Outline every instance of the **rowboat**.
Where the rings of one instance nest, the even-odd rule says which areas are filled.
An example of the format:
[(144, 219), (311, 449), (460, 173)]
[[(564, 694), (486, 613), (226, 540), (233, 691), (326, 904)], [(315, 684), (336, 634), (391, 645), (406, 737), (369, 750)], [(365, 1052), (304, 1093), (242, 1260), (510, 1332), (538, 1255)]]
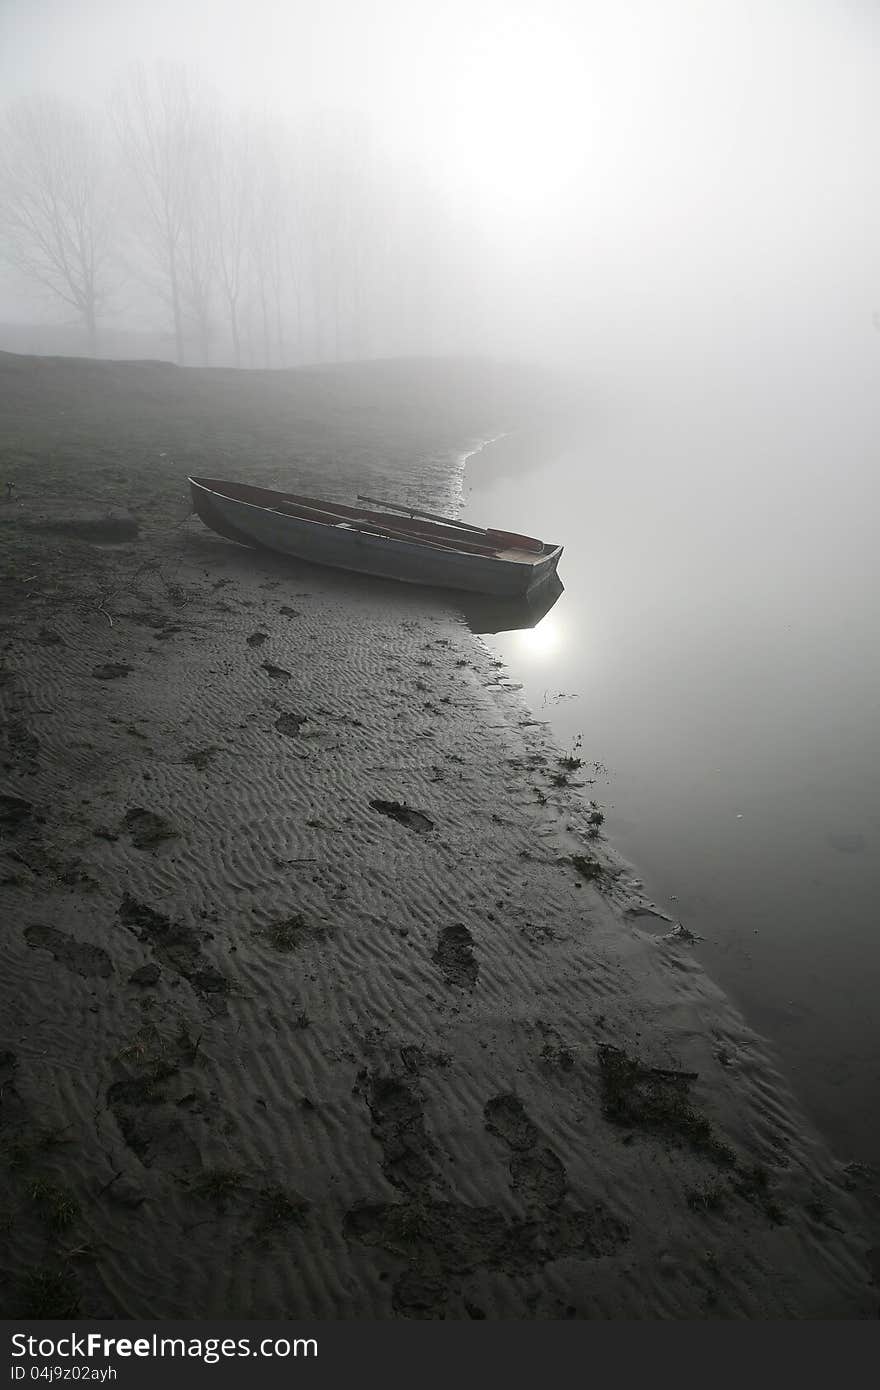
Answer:
[(509, 597), (531, 594), (554, 578), (563, 547), (516, 533), (473, 525), (406, 506), (359, 496), (357, 501), (371, 504), (369, 509), (238, 483), (203, 477), (189, 477), (193, 507), (205, 525), (218, 534), (250, 547), (265, 549), (310, 562), (414, 584)]

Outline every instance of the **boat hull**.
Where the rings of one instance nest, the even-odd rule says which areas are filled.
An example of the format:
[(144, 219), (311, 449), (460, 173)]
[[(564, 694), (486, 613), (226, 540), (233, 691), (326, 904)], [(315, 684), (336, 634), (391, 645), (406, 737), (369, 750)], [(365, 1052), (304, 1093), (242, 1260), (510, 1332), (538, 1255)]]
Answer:
[(551, 548), (545, 556), (525, 562), (431, 547), (414, 540), (393, 539), (342, 526), (320, 525), (226, 496), (190, 478), (193, 505), (201, 520), (213, 531), (238, 543), (321, 565), (422, 586), (444, 588), (509, 597), (531, 594), (553, 579), (563, 547)]

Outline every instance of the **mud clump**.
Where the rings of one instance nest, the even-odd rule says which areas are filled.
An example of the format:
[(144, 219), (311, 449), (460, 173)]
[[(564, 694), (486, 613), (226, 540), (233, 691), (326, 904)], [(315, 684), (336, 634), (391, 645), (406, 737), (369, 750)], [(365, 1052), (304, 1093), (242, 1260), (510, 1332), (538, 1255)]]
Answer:
[(733, 1167), (737, 1158), (732, 1150), (717, 1138), (708, 1119), (690, 1103), (690, 1087), (698, 1074), (646, 1066), (617, 1047), (605, 1043), (598, 1048), (603, 1115), (614, 1124), (659, 1135), (687, 1145), (722, 1166)]

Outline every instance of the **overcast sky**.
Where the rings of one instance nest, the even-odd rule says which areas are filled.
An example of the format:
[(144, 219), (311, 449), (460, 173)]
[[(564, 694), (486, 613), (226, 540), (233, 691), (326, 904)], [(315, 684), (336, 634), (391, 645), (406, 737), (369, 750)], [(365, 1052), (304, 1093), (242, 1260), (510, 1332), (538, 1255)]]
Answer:
[(99, 102), (132, 61), (160, 57), (184, 60), (233, 103), (297, 116), (308, 110), (342, 108), (370, 126), (378, 140), (415, 161), (456, 200), (471, 207), (517, 291), (507, 306), (539, 335), (578, 335), (590, 321), (678, 320), (680, 324), (748, 316), (760, 302), (811, 322), (817, 312), (870, 315), (879, 304), (878, 98), (880, 7), (866, 0), (422, 0), (0, 0), (0, 90), (8, 97), (42, 88)]

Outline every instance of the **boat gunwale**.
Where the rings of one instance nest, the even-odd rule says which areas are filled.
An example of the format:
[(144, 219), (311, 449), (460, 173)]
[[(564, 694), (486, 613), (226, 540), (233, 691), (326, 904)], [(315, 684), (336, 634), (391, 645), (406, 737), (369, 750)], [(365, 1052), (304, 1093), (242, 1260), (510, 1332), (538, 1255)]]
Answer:
[[(372, 530), (372, 520), (366, 520), (366, 527), (351, 527), (365, 537), (383, 542), (439, 551), (444, 554), (461, 556), (465, 560), (486, 561), (493, 565), (538, 570), (561, 556), (563, 546), (528, 537), (541, 546), (540, 552), (521, 550), (516, 547), (501, 549), (492, 546), (478, 547), (471, 541), (456, 542), (457, 538), (441, 532), (441, 523), (424, 523), (431, 527), (435, 537), (434, 541), (421, 529), (397, 535), (379, 528)], [(328, 533), (343, 528), (337, 523), (317, 517), (298, 516), (262, 502), (235, 495), (230, 489), (256, 493), (308, 509), (317, 503), (316, 510), (325, 511), (328, 516), (339, 514), (342, 520), (363, 520), (374, 516), (384, 521), (389, 514), (369, 513), (354, 509), (343, 503), (311, 498), (254, 485), (191, 475), (187, 477), (191, 486), (234, 505), (289, 518), (310, 526), (325, 527)]]

